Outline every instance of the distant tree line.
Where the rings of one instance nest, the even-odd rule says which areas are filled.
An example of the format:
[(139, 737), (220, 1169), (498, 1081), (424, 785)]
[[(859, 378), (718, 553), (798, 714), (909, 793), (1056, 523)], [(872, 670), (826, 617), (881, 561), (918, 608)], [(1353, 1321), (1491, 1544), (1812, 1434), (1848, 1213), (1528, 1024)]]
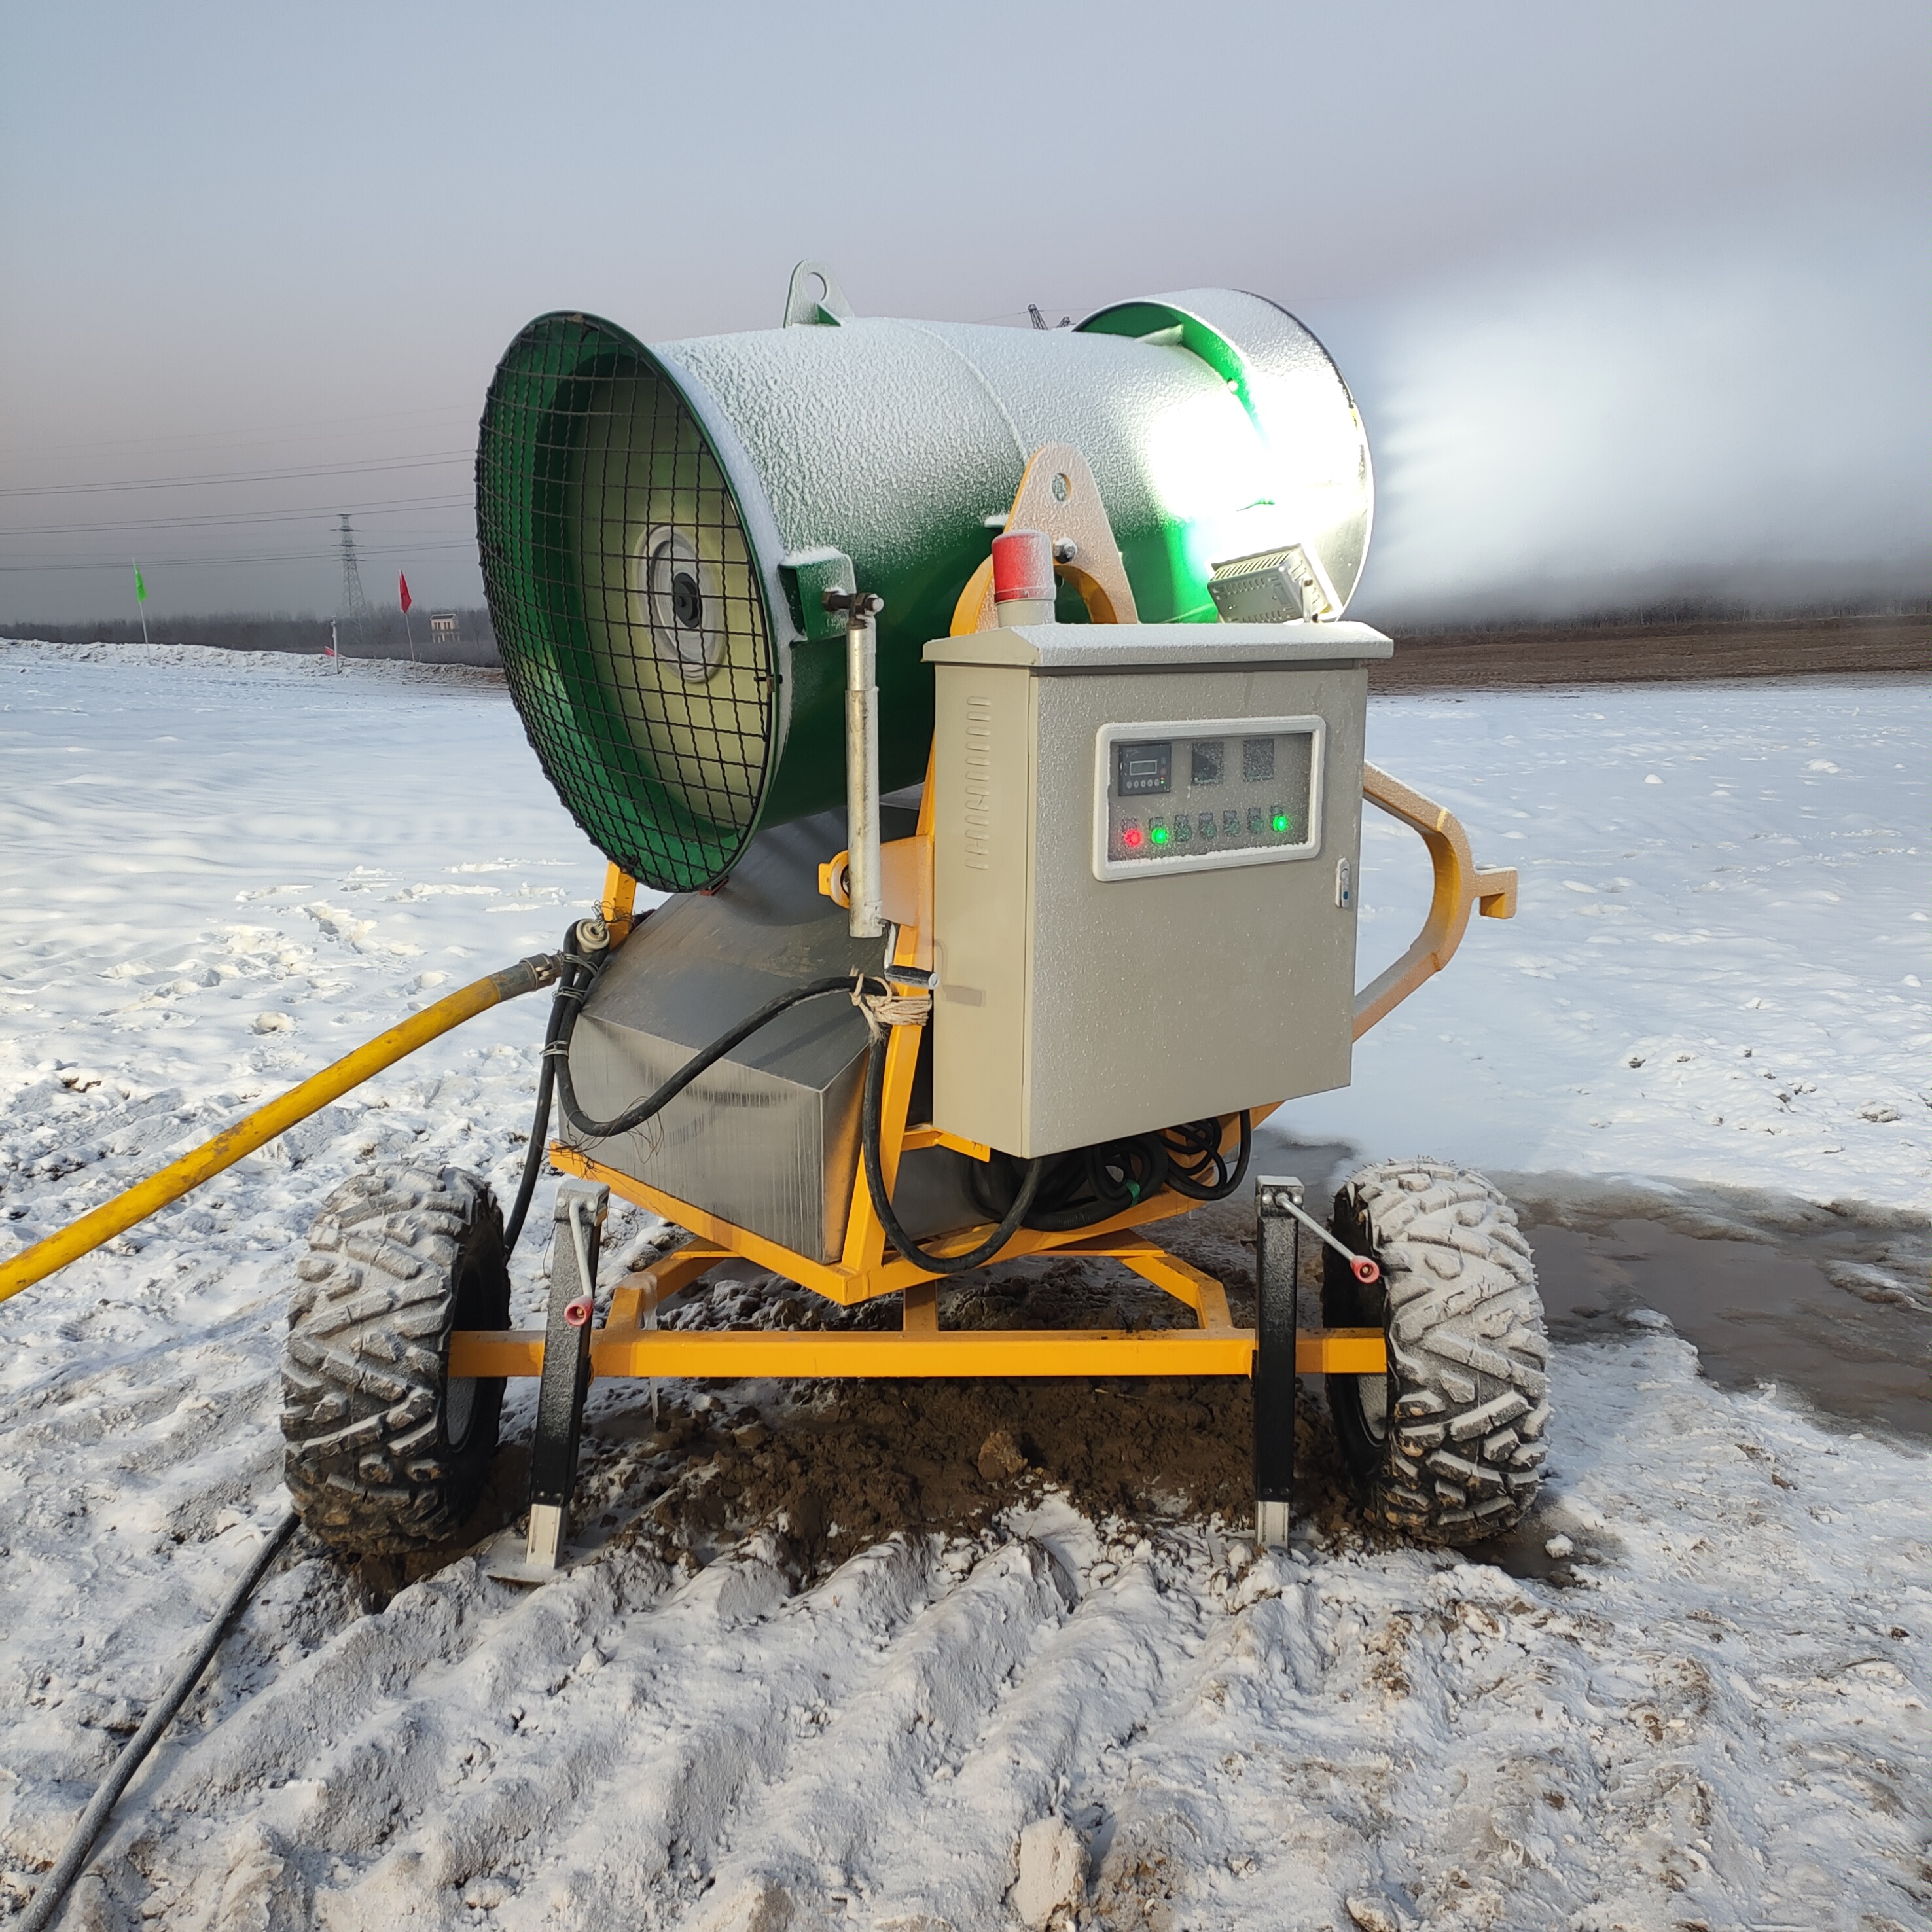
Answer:
[[(284, 613), (181, 617), (151, 615), (147, 630), (150, 641), (250, 651), (271, 651), (320, 655), (329, 647), (331, 620)], [(419, 604), (410, 615), (418, 662), (496, 667), (501, 663), (488, 610), (482, 606), (454, 608), (458, 632), (454, 646), (436, 643), (430, 628), (429, 608)], [(142, 627), (139, 618), (81, 623), (0, 622), (0, 636), (63, 642), (141, 642)], [(407, 660), (412, 654), (409, 633), (399, 610), (371, 611), (359, 645), (344, 636), (344, 656)]]
[[(1932, 608), (1932, 598), (1922, 596), (1751, 602), (1745, 599), (1701, 597), (1662, 599), (1564, 616), (1525, 614), (1496, 616), (1364, 613), (1370, 620), (1393, 622), (1408, 638), (1459, 637), (1519, 632), (1586, 632), (1695, 624), (1719, 626), (1862, 617), (1923, 618)], [(320, 654), (329, 644), (330, 619), (284, 613), (172, 618), (151, 615), (148, 627), (151, 640), (236, 650)], [(457, 642), (453, 648), (433, 642), (429, 608), (419, 604), (410, 615), (418, 661), (500, 668), (501, 659), (486, 607), (458, 608)], [(140, 642), (142, 633), (138, 618), (75, 624), (0, 623), (0, 637), (69, 642)], [(344, 636), (345, 656), (407, 660), (411, 650), (403, 615), (392, 607), (370, 612), (360, 645)]]
[[(1659, 626), (1748, 625), (1858, 618), (1923, 619), (1932, 609), (1932, 597), (1921, 594), (1882, 597), (1856, 596), (1755, 602), (1742, 598), (1688, 596), (1619, 605), (1610, 604), (1570, 615), (1522, 613), (1486, 616), (1474, 615), (1400, 617), (1400, 628), (1406, 637), (1467, 636), (1489, 633), (1617, 631)], [(1370, 614), (1368, 622), (1383, 621), (1378, 614)]]

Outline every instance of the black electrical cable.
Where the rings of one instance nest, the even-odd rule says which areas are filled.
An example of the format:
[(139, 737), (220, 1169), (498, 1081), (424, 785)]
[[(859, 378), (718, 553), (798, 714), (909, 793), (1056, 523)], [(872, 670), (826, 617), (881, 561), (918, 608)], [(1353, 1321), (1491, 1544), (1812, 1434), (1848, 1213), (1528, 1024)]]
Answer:
[(629, 1132), (650, 1120), (716, 1061), (784, 1012), (807, 1000), (836, 994), (852, 994), (856, 988), (870, 985), (884, 991), (884, 982), (848, 975), (812, 982), (778, 997), (688, 1060), (654, 1092), (611, 1120), (596, 1120), (584, 1114), (577, 1102), (568, 1071), (568, 1053), (581, 994), (566, 1008), (564, 1024), (558, 1038), (546, 1045), (545, 1056), (554, 1069), (556, 1094), (563, 1114), (572, 1127), (590, 1139), (608, 1139)]
[(202, 1634), (200, 1642), (160, 1698), (149, 1709), (139, 1730), (123, 1750), (78, 1820), (54, 1866), (38, 1887), (19, 1923), (20, 1932), (40, 1932), (52, 1924), (106, 1826), (117, 1801), (196, 1684), (225, 1636), (298, 1524), (295, 1511), (290, 1510), (281, 1518)]
[[(958, 1256), (937, 1256), (920, 1247), (898, 1221), (884, 1181), (880, 1150), (885, 1054), (883, 1034), (869, 1049), (862, 1101), (861, 1151), (868, 1190), (882, 1226), (899, 1253), (940, 1274), (969, 1272), (998, 1256), (1020, 1228), (1062, 1233), (1100, 1223), (1167, 1186), (1198, 1202), (1222, 1199), (1239, 1186), (1249, 1165), (1252, 1144), (1252, 1116), (1241, 1114), (1239, 1154), (1232, 1174), (1220, 1149), (1220, 1122), (1197, 1121), (1161, 1134), (1142, 1134), (1022, 1165), (1010, 1156), (997, 1156), (1020, 1173), (1013, 1200), (985, 1242)], [(572, 1128), (590, 1140), (616, 1138), (646, 1123), (717, 1060), (790, 1008), (814, 998), (872, 988), (886, 992), (884, 980), (855, 974), (821, 979), (780, 995), (698, 1054), (650, 1095), (610, 1120), (593, 1120), (581, 1110), (571, 1082), (568, 1057), (576, 1018), (608, 955), (578, 951), (575, 925), (566, 937), (566, 969), (556, 986), (546, 1036), (536, 1112), (518, 1196), (505, 1232), (506, 1252), (520, 1235), (542, 1166), (552, 1096)], [(975, 1202), (989, 1215), (998, 1211), (987, 1198), (979, 1164), (970, 1176)]]
[(601, 966), (601, 959), (586, 957), (578, 947), (578, 922), (573, 921), (566, 934), (560, 956), (564, 963), (555, 988), (546, 1030), (535, 1112), (518, 1195), (503, 1234), (506, 1257), (514, 1250), (545, 1162), (547, 1137), (552, 1105), (555, 1063), (550, 1051), (566, 1030), (566, 1016), (572, 1026), (589, 984)]
[(938, 1274), (969, 1272), (997, 1257), (1023, 1223), (1034, 1201), (1046, 1162), (1042, 1158), (1028, 1162), (1012, 1205), (990, 1235), (975, 1248), (956, 1256), (934, 1255), (922, 1248), (899, 1222), (884, 1180), (880, 1147), (886, 1040), (882, 1034), (874, 1038), (868, 1052), (861, 1116), (861, 1152), (868, 1190), (881, 1226), (901, 1256)]
[(543, 1060), (539, 1074), (535, 1112), (518, 1195), (504, 1231), (503, 1244), (506, 1258), (514, 1250), (527, 1216), (544, 1162), (546, 1140), (551, 1108), (554, 1077), (552, 1062), (546, 1057)]
[(1091, 1198), (1030, 1214), (1025, 1225), (1045, 1232), (1068, 1232), (1098, 1224), (1158, 1191), (1168, 1179), (1168, 1163), (1166, 1150), (1155, 1136), (1142, 1136), (1098, 1144), (1079, 1150), (1079, 1175)]
[[(1252, 1115), (1240, 1114), (1239, 1150), (1232, 1171), (1220, 1149), (1222, 1126), (1216, 1119), (1076, 1150), (1050, 1158), (1024, 1226), (1039, 1232), (1066, 1232), (1095, 1226), (1124, 1210), (1163, 1186), (1197, 1202), (1225, 1199), (1239, 1187), (1247, 1172), (1252, 1151)], [(967, 1177), (976, 1204), (990, 1216), (999, 1211), (986, 1186), (990, 1174), (986, 1164), (975, 1164)], [(1010, 1156), (995, 1154), (995, 1160), (1013, 1166)], [(1216, 1178), (1210, 1183), (1203, 1178), (1210, 1170)]]

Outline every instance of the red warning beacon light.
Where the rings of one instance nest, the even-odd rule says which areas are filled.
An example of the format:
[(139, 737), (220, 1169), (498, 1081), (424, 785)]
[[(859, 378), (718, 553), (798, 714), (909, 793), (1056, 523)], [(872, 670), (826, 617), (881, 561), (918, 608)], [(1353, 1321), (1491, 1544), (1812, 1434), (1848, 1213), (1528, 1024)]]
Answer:
[(1029, 530), (1011, 530), (994, 538), (991, 545), (995, 606), (1015, 602), (1044, 603), (1051, 608), (1056, 594), (1052, 542), (1046, 533)]

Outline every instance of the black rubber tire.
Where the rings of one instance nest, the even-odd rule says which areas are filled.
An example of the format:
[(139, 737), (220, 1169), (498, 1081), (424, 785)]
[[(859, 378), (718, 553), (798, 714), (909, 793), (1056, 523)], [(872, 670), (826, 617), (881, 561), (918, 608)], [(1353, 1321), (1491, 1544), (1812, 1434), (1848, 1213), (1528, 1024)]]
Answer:
[(1382, 1328), (1391, 1369), (1388, 1377), (1328, 1375), (1326, 1390), (1342, 1455), (1372, 1522), (1421, 1540), (1457, 1545), (1478, 1541), (1511, 1529), (1533, 1505), (1540, 1485), (1550, 1415), (1547, 1338), (1532, 1258), (1509, 1202), (1480, 1174), (1437, 1160), (1383, 1162), (1356, 1174), (1336, 1196), (1331, 1227), (1345, 1245), (1377, 1259), (1382, 1280), (1372, 1287), (1359, 1283), (1342, 1258), (1324, 1248), (1323, 1307), (1326, 1326)]
[(500, 1208), (488, 1184), (463, 1169), (407, 1167), (354, 1177), (328, 1195), (309, 1235), (309, 1253), (298, 1263), (284, 1358), (283, 1422), (286, 1488), (304, 1526), (344, 1554), (396, 1554), (449, 1540), (474, 1510), (496, 1450), (503, 1380), (450, 1381), (449, 1336), (455, 1329), (508, 1327), (509, 1285)]

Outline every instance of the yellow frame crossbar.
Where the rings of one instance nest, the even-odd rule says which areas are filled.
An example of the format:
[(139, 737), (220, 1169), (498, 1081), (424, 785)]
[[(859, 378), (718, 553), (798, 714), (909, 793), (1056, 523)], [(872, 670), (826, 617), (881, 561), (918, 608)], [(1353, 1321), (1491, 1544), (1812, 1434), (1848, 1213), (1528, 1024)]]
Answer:
[[(592, 1345), (592, 1376), (676, 1378), (1180, 1376), (1246, 1376), (1252, 1373), (1256, 1338), (1252, 1330), (1232, 1329), (1221, 1335), (1195, 1331), (1042, 1330), (944, 1330), (932, 1334), (735, 1330), (599, 1330)], [(539, 1376), (544, 1352), (543, 1330), (466, 1331), (456, 1338), (450, 1361), (452, 1377)], [(1298, 1373), (1384, 1373), (1387, 1367), (1384, 1337), (1378, 1329), (1298, 1332), (1296, 1355)]]
[[(950, 1376), (1246, 1376), (1252, 1372), (1255, 1332), (1232, 1325), (1221, 1283), (1145, 1240), (1132, 1236), (1070, 1239), (1055, 1251), (1115, 1259), (1189, 1306), (1200, 1323), (1194, 1330), (942, 1330), (938, 1326), (936, 1290), (916, 1284), (906, 1291), (901, 1329), (858, 1332), (664, 1330), (652, 1324), (662, 1304), (736, 1251), (696, 1240), (650, 1268), (628, 1275), (614, 1287), (608, 1318), (592, 1339), (592, 1376), (637, 1378), (734, 1378), (836, 1376), (878, 1378)], [(541, 1375), (544, 1330), (462, 1331), (452, 1338), (452, 1376), (489, 1378)], [(1381, 1373), (1388, 1367), (1384, 1335), (1377, 1328), (1300, 1332), (1297, 1337), (1297, 1370), (1302, 1373)]]

